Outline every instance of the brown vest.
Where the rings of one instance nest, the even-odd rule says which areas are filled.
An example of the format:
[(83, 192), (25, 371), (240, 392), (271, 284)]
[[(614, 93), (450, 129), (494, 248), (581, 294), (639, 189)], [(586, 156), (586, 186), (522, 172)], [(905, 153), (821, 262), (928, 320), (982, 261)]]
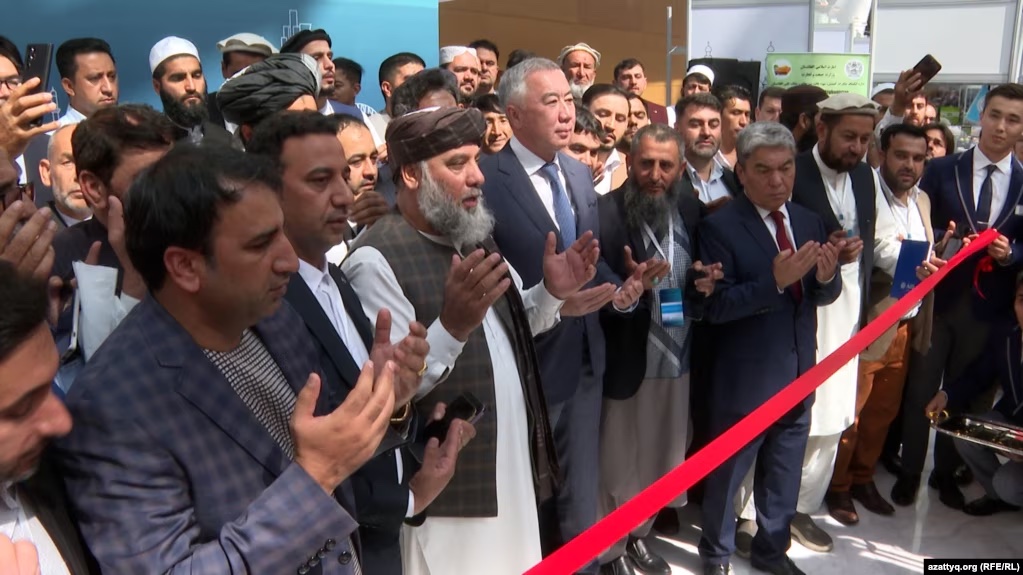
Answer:
[[(493, 366), (484, 330), (479, 327), (472, 332), (448, 377), (416, 404), (417, 411), (428, 419), (438, 401), (449, 403), (464, 392), (470, 392), (487, 406), (487, 413), (475, 424), (477, 435), (461, 452), (454, 477), (429, 508), (428, 515), (452, 517), (497, 517), (496, 471), (497, 418)], [(353, 252), (364, 246), (376, 248), (388, 262), (405, 296), (415, 309), (417, 321), (429, 326), (438, 318), (443, 308), (445, 285), (454, 248), (433, 242), (411, 227), (400, 214), (389, 214), (360, 235), (352, 247)], [(533, 479), (537, 497), (541, 501), (550, 497), (555, 487), (558, 470), (532, 336), (519, 292), (514, 285), (493, 305), (512, 342), (526, 405)], [(497, 252), (492, 240), (488, 239), (485, 248)]]

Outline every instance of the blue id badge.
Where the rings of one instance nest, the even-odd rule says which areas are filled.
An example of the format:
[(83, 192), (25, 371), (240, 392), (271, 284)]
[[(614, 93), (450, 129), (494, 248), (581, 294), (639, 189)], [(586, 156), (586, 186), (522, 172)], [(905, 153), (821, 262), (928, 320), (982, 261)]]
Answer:
[(684, 324), (684, 315), (681, 288), (668, 288), (659, 290), (659, 295), (661, 314), (661, 322), (664, 327), (682, 327)]

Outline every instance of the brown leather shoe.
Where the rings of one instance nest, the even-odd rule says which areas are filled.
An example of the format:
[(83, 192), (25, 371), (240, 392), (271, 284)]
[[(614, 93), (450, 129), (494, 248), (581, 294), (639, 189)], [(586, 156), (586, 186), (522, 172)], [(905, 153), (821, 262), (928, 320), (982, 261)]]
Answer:
[(855, 485), (851, 485), (850, 492), (851, 497), (862, 504), (865, 508), (874, 513), (886, 516), (893, 515), (895, 511), (894, 507), (887, 501), (881, 495), (878, 491), (875, 483), (872, 481), (865, 484)]
[(852, 497), (848, 491), (841, 492), (827, 491), (825, 498), (825, 502), (828, 508), (830, 515), (836, 520), (844, 525), (850, 526), (858, 523), (859, 519)]

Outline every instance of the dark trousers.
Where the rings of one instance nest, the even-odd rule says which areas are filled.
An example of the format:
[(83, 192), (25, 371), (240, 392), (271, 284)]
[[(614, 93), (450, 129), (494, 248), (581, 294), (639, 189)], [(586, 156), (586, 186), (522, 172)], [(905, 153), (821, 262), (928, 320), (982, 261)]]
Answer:
[[(926, 354), (911, 350), (909, 370), (904, 397), (902, 419), (902, 459), (904, 473), (912, 475), (920, 474), (924, 468), (929, 441), (930, 423), (925, 411), (926, 406), (940, 388), (943, 380), (947, 383), (955, 382), (985, 349), (990, 331), (990, 324), (975, 317), (972, 309), (970, 292), (965, 292), (956, 304), (934, 317), (930, 348)], [(934, 449), (934, 470), (937, 475), (951, 475), (962, 462), (950, 436), (938, 433)], [(991, 408), (989, 403), (982, 411)]]
[[(540, 505), (541, 544), (544, 556), (549, 555), (593, 525), (596, 521), (598, 511), (600, 418), (602, 401), (603, 381), (595, 376), (588, 354), (584, 354), (583, 367), (578, 388), (573, 396), (567, 401), (547, 406), (554, 437), (556, 451), (562, 474), (562, 481), (556, 497)], [(600, 564), (595, 560), (578, 573), (597, 574)]]
[[(705, 564), (728, 564), (735, 547), (736, 520), (733, 499), (755, 459), (754, 484), (754, 499), (756, 507), (758, 531), (752, 543), (752, 554), (765, 564), (775, 564), (782, 560), (791, 543), (790, 524), (796, 511), (804, 456), (810, 425), (810, 411), (801, 404), (786, 414), (736, 454), (708, 475), (704, 485), (704, 497), (702, 507), (702, 534), (698, 547), (701, 558)], [(714, 416), (712, 420), (713, 436), (718, 436), (740, 420), (741, 416)]]

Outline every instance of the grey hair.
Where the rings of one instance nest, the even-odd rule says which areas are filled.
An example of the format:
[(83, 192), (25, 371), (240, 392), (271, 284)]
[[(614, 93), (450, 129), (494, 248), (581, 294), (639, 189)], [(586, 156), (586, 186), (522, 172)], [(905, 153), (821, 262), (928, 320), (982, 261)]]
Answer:
[(506, 70), (501, 79), (498, 90), (498, 95), (501, 107), (507, 108), (509, 102), (514, 104), (520, 102), (525, 95), (527, 78), (534, 73), (548, 71), (556, 71), (563, 74), (561, 67), (551, 60), (544, 58), (529, 58)]
[(786, 148), (792, 151), (794, 156), (797, 152), (796, 143), (790, 131), (781, 124), (774, 122), (755, 122), (742, 130), (738, 137), (736, 147), (738, 164), (745, 166), (746, 162), (758, 148)]
[(60, 127), (51, 134), (47, 146), (47, 157), (52, 163), (55, 159), (53, 157), (55, 145), (54, 143), (56, 135), (60, 132), (66, 129), (72, 128), (76, 126), (76, 124), (68, 124)]
[(650, 124), (639, 129), (631, 141), (631, 149), (634, 154), (639, 148), (641, 141), (645, 138), (651, 138), (656, 142), (660, 143), (669, 142), (674, 142), (678, 151), (678, 157), (680, 165), (684, 162), (684, 142), (679, 134), (673, 129), (667, 125), (663, 124)]

